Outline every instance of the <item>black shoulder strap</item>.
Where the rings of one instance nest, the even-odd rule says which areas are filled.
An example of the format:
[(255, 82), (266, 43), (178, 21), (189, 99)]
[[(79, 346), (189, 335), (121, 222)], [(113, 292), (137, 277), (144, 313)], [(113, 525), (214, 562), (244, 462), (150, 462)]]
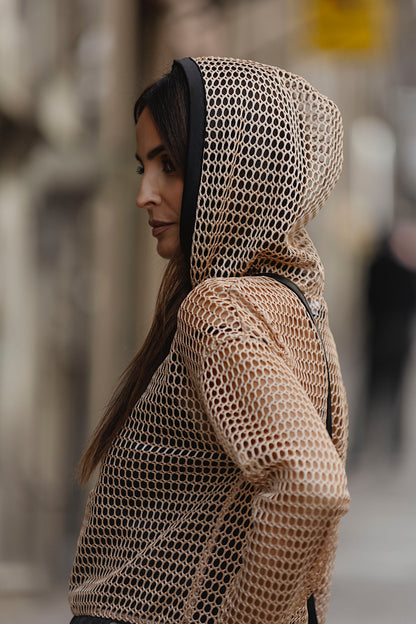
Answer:
[(307, 602), (308, 620), (308, 624), (318, 624), (318, 621), (316, 611), (314, 595), (312, 593)]
[[(327, 398), (327, 403), (326, 426), (329, 435), (332, 439), (332, 420), (331, 397), (331, 391), (329, 367), (325, 346), (321, 334), (317, 325), (312, 311), (304, 294), (298, 286), (286, 277), (275, 274), (258, 274), (263, 276), (272, 278), (283, 284), (295, 293), (303, 304), (309, 315), (317, 332), (324, 352), (327, 374), (328, 391)], [(314, 596), (313, 594), (307, 599), (308, 624), (318, 624)]]

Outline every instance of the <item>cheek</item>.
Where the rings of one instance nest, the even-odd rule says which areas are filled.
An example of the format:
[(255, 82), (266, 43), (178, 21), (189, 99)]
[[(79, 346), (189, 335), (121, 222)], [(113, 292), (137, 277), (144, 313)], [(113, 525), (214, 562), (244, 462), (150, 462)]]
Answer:
[(180, 216), (182, 202), (183, 190), (183, 182), (181, 181), (175, 185), (174, 193), (173, 191), (172, 198), (172, 207), (174, 208), (175, 212), (178, 217)]

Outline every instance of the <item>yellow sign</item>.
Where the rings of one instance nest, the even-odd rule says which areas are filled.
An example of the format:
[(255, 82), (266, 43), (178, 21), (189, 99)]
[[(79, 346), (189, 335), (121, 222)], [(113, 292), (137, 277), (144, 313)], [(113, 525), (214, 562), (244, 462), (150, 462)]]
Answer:
[(344, 51), (371, 51), (384, 47), (386, 39), (387, 16), (390, 3), (389, 0), (304, 0), (304, 9), (307, 13), (306, 27), (313, 46), (323, 50)]

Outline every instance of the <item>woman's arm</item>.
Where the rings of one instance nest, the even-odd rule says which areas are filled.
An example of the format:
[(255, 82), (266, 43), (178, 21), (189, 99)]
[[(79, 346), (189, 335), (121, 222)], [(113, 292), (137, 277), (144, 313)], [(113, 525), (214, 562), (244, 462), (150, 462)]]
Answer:
[[(327, 414), (319, 415), (294, 372), (296, 368), (283, 339), (272, 335), (270, 325), (265, 326), (255, 310), (225, 284), (225, 280), (209, 280), (195, 288), (185, 301), (178, 317), (178, 330), (184, 362), (209, 420), (223, 449), (239, 467), (247, 480), (255, 486), (250, 530), (242, 557), (243, 562), (223, 600), (219, 624), (278, 624), (290, 622), (293, 614), (304, 608), (308, 596), (322, 586), (335, 546), (339, 519), (348, 509), (349, 501), (344, 464), (326, 430), (324, 421)], [(321, 394), (320, 403), (326, 404), (326, 380), (324, 368), (313, 361), (305, 369), (316, 379), (313, 383)], [(274, 298), (275, 307), (280, 304)]]
[(195, 377), (199, 393), (221, 445), (239, 466), (247, 479), (257, 487), (253, 505), (251, 530), (239, 573), (224, 601), (220, 622), (258, 624), (283, 622), (299, 608), (320, 583), (321, 575), (325, 572), (339, 518), (347, 511), (349, 503), (344, 467), (322, 421), (290, 368), (264, 340), (239, 333), (232, 333), (212, 341), (201, 360), (201, 366)]

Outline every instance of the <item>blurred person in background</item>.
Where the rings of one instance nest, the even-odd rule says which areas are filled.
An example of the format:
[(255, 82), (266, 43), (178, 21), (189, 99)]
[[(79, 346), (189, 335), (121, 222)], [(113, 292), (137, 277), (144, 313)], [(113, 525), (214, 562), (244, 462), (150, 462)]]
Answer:
[(413, 326), (416, 314), (416, 223), (408, 219), (402, 218), (397, 220), (389, 233), (378, 244), (368, 266), (365, 297), (366, 327), (366, 370), (363, 407), (354, 438), (353, 456), (356, 460), (368, 449), (375, 446), (381, 448), (384, 442), (384, 450), (394, 458), (399, 458), (402, 449), (403, 439), (403, 387), (412, 347)]
[(89, 496), (70, 581), (70, 601), (74, 624), (125, 622), (256, 624), (325, 621), (339, 522), (350, 505), (345, 473), (347, 434), (347, 405), (335, 346), (328, 323), (322, 263), (304, 227), (320, 209), (338, 179), (342, 163), (342, 126), (338, 108), (301, 78), (280, 69), (252, 62), (217, 58), (183, 59), (174, 63), (172, 71), (142, 93), (135, 108), (137, 162), (141, 181), (136, 204), (147, 212), (159, 255), (169, 260), (148, 337), (124, 375), (79, 467), (84, 484), (99, 466), (98, 481)]

